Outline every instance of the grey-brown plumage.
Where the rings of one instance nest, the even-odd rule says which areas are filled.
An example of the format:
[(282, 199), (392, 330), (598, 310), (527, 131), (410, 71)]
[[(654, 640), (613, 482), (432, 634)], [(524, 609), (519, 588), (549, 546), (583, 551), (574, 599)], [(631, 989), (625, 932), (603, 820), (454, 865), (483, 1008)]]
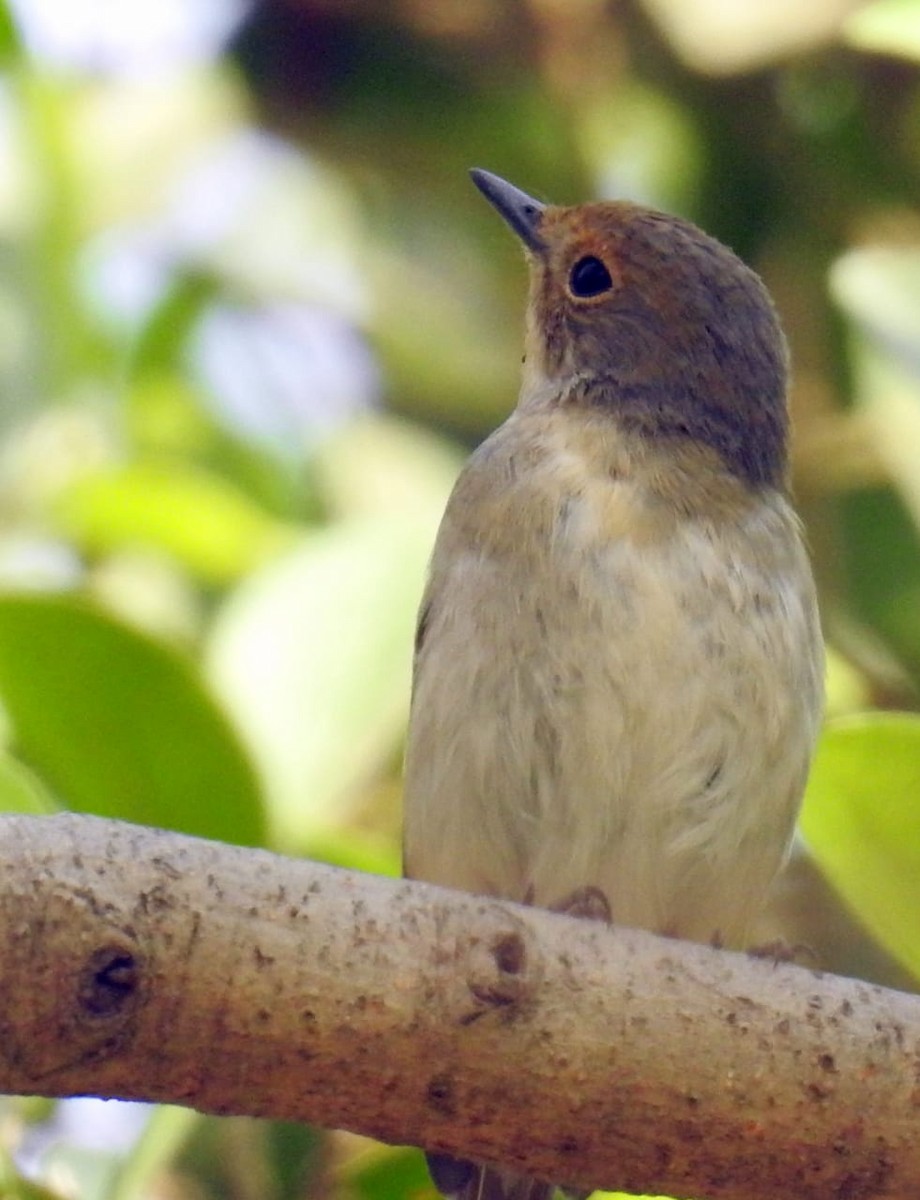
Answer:
[[(775, 313), (761, 282), (729, 251), (686, 222), (623, 203), (548, 208), (485, 172), (477, 182), (524, 241), (532, 271), (523, 386), (515, 413), (475, 452), (456, 483), (438, 535), (420, 620), (406, 766), (405, 867), (412, 877), (559, 908), (580, 888), (600, 888), (616, 922), (685, 938), (740, 947), (788, 848), (820, 720), (823, 658), (812, 577), (786, 487), (786, 351)], [(434, 1163), (435, 1183), (463, 1200), (546, 1200), (549, 1187), (496, 1168), (484, 1173), (441, 1158)]]

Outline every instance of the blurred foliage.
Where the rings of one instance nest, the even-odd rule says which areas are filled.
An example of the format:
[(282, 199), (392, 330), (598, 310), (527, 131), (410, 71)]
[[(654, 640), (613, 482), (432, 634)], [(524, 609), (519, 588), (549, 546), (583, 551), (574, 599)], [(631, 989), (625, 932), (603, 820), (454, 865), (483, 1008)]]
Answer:
[[(105, 9), (81, 1), (0, 0), (0, 808), (41, 814), (67, 806), (392, 873), (399, 869), (399, 776), (414, 610), (433, 533), (463, 452), (507, 414), (516, 392), (524, 276), (516, 246), (466, 181), (466, 168), (480, 164), (556, 201), (622, 196), (685, 213), (738, 250), (765, 275), (784, 317), (794, 354), (795, 486), (819, 576), (829, 653), (829, 715), (802, 821), (815, 860), (858, 928), (916, 977), (920, 968), (920, 380), (920, 0), (776, 0), (765, 6), (742, 0), (262, 0), (253, 4), (197, 0)], [(362, 1198), (431, 1196), (420, 1155), (341, 1134), (133, 1106), (10, 1100), (0, 1110), (0, 1194), (123, 1200), (150, 1195)]]
[(803, 814), (803, 832), (810, 840), (815, 858), (833, 884), (849, 897), (872, 932), (892, 951), (916, 978), (920, 978), (920, 938), (917, 924), (920, 907), (920, 756), (917, 752), (920, 718), (914, 714), (885, 714), (870, 712), (841, 719), (829, 726), (816, 758), (809, 787), (809, 802)]

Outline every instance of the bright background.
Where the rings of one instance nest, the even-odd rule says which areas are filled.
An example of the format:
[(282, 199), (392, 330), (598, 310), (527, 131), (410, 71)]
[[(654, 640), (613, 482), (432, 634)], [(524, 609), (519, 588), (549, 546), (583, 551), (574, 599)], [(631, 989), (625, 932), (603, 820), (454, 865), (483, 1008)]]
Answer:
[[(920, 555), (920, 0), (633, 0), (155, 0), (18, 0), (0, 9), (0, 809), (43, 812), (64, 806), (388, 872), (398, 871), (400, 769), (414, 612), (436, 522), (463, 454), (509, 411), (517, 387), (524, 276), (518, 247), (465, 177), (469, 165), (487, 166), (544, 198), (628, 197), (684, 213), (733, 246), (766, 276), (788, 328), (794, 356), (795, 487), (819, 574), (830, 655), (830, 716), (802, 822), (814, 860), (798, 857), (764, 927), (807, 942), (829, 966), (909, 987), (920, 972)], [(0, 1194), (122, 1200), (136, 1197), (399, 1198), (429, 1195), (419, 1155), (319, 1131), (136, 1106), (16, 1100), (0, 1106)]]

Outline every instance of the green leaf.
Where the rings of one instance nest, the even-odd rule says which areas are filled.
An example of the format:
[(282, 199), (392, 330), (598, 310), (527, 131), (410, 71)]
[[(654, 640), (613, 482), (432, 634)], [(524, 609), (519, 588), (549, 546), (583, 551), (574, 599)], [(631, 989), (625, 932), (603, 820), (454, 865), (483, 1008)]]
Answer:
[(632, 1193), (629, 1194), (620, 1192), (607, 1192), (599, 1191), (592, 1194), (592, 1200), (670, 1200), (665, 1196), (638, 1196)]
[(219, 584), (238, 578), (277, 553), (292, 539), (290, 531), (251, 502), (244, 494), (218, 476), (178, 461), (148, 461), (135, 463), (116, 470), (83, 476), (60, 497), (55, 512), (65, 532), (91, 551), (106, 552), (126, 546), (152, 546), (170, 553), (205, 581)]
[(315, 835), (348, 826), (358, 789), (398, 751), (407, 716), (414, 621), (438, 514), (417, 517), (385, 516), (338, 523), (306, 539), (297, 550), (245, 582), (217, 616), (208, 653), (211, 679), (249, 741), (265, 781), (276, 835), (284, 848), (308, 849)]
[(0, 696), (11, 720), (16, 746), (68, 806), (75, 809), (244, 844), (263, 842), (263, 822), (258, 790), (251, 767), (228, 722), (202, 684), (191, 664), (171, 649), (72, 597), (8, 594), (0, 597)]
[(45, 815), (57, 811), (57, 805), (38, 778), (22, 764), (5, 754), (0, 754), (0, 812), (8, 812), (35, 815)]
[[(263, 1124), (265, 1139), (265, 1158), (274, 1186), (275, 1200), (293, 1200), (316, 1193), (310, 1184), (322, 1180), (328, 1164), (328, 1134), (298, 1122), (268, 1121)], [(323, 1190), (321, 1184), (315, 1191)]]
[(406, 1197), (416, 1196), (433, 1197), (436, 1193), (430, 1181), (423, 1154), (414, 1148), (370, 1147), (351, 1162), (342, 1173), (343, 1181), (347, 1183), (348, 1191), (359, 1200), (402, 1200)]
[(369, 831), (359, 828), (349, 828), (344, 830), (328, 829), (314, 831), (310, 839), (310, 856), (332, 865), (382, 876), (400, 877), (402, 864), (401, 848), (394, 838), (373, 830)]
[(843, 39), (863, 51), (889, 54), (910, 59), (920, 59), (920, 0), (876, 0), (876, 2), (861, 7), (845, 20), (842, 27)]
[(181, 361), (189, 333), (208, 303), (212, 301), (219, 291), (217, 279), (206, 273), (192, 270), (178, 275), (169, 289), (148, 318), (135, 343), (129, 369), (132, 379), (156, 377), (166, 368), (171, 370)]
[(0, 69), (8, 69), (25, 57), (18, 29), (8, 4), (0, 0)]
[(814, 856), (829, 880), (863, 921), (872, 934), (920, 979), (920, 717), (914, 715), (870, 713), (841, 719), (828, 725), (821, 739), (806, 794), (800, 825)]

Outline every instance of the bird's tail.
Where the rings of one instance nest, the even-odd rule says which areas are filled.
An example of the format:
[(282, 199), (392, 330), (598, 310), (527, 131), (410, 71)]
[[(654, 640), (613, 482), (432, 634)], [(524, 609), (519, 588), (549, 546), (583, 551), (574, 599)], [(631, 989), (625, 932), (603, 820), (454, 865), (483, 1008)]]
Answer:
[[(551, 1200), (556, 1190), (554, 1185), (534, 1180), (505, 1169), (486, 1167), (444, 1155), (428, 1154), (427, 1159), (432, 1181), (447, 1200)], [(588, 1193), (567, 1193), (571, 1197), (585, 1197)]]

